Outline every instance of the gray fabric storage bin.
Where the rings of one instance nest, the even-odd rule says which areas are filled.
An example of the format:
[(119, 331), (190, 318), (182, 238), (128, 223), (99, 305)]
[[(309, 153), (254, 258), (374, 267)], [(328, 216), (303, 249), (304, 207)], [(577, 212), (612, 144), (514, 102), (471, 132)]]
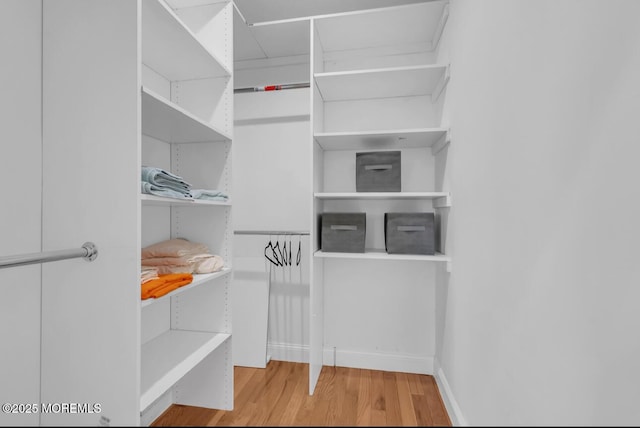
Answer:
[(401, 192), (401, 151), (378, 151), (376, 152), (362, 152), (356, 153), (356, 192)]
[(385, 233), (385, 245), (387, 253), (392, 254), (410, 254), (435, 255), (435, 217), (433, 213), (385, 213), (384, 223)]
[(360, 253), (364, 252), (366, 228), (366, 213), (323, 213), (321, 219), (321, 250), (327, 252), (337, 252)]

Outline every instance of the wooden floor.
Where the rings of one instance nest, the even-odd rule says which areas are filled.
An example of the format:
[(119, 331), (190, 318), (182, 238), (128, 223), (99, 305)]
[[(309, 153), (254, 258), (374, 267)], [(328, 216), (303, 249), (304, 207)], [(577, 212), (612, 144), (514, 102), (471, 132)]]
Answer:
[(336, 367), (323, 367), (314, 395), (308, 395), (308, 364), (277, 361), (271, 361), (265, 369), (235, 367), (234, 411), (225, 411), (178, 405), (172, 405), (151, 426), (452, 426), (433, 376)]

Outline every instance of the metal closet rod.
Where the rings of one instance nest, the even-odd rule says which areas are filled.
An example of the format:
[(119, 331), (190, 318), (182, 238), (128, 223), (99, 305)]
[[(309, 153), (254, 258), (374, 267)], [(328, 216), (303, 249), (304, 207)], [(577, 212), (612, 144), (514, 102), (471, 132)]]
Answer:
[(236, 230), (233, 234), (240, 235), (309, 235), (309, 231), (277, 231), (255, 230)]
[(260, 92), (282, 90), (291, 89), (306, 88), (310, 88), (310, 83), (306, 82), (307, 83), (298, 83), (275, 85), (271, 85), (251, 87), (241, 88), (235, 88), (234, 93), (256, 92)]
[(97, 247), (91, 242), (85, 242), (81, 248), (77, 249), (62, 250), (11, 256), (0, 258), (0, 268), (14, 267), (24, 265), (33, 264), (56, 261), (75, 258), (82, 258), (87, 261), (94, 261), (98, 254)]

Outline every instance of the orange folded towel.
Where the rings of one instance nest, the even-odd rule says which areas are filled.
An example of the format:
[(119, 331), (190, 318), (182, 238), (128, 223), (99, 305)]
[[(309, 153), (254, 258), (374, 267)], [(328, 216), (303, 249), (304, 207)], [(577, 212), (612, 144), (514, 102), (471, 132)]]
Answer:
[(193, 275), (189, 273), (177, 273), (173, 274), (160, 275), (158, 279), (154, 279), (141, 285), (141, 299), (158, 298), (180, 287), (188, 284), (193, 281)]
[(185, 280), (180, 282), (175, 282), (169, 283), (159, 288), (153, 290), (150, 297), (158, 298), (176, 289), (188, 284), (192, 282), (191, 280)]

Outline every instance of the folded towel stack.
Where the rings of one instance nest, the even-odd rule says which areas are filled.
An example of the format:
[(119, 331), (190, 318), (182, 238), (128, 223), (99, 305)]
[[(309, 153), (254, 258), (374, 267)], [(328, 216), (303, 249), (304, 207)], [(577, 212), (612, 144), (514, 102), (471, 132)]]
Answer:
[(224, 192), (219, 190), (199, 189), (192, 189), (192, 185), (187, 182), (181, 177), (165, 170), (156, 167), (142, 166), (141, 173), (141, 192), (158, 196), (181, 199), (193, 200), (193, 199), (228, 202), (228, 195)]
[(142, 249), (141, 256), (141, 264), (143, 268), (156, 268), (159, 275), (175, 273), (194, 273), (199, 274), (216, 272), (220, 270), (224, 267), (224, 261), (220, 256), (209, 253), (209, 249), (204, 244), (192, 242), (182, 238), (177, 238), (159, 242)]
[(142, 193), (152, 194), (158, 196), (186, 199), (193, 199), (190, 191), (192, 186), (181, 177), (160, 168), (146, 166), (142, 166), (141, 173), (141, 189)]

